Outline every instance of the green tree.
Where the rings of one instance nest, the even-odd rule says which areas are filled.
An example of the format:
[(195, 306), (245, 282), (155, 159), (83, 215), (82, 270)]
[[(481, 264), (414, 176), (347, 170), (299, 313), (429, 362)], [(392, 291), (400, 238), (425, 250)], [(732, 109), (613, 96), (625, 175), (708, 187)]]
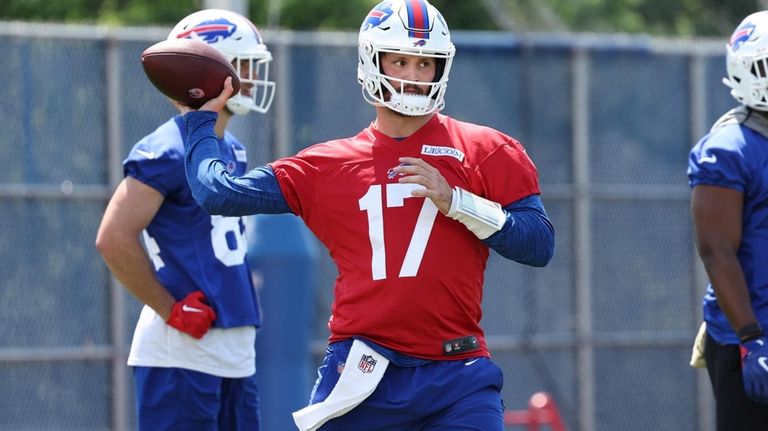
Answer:
[(199, 1), (190, 0), (159, 1), (155, 0), (1, 0), (0, 5), (0, 19), (13, 20), (79, 23), (96, 23), (122, 25), (138, 25), (174, 23), (187, 14), (197, 10)]
[(559, 17), (568, 24), (570, 30), (576, 31), (646, 33), (660, 35), (708, 36), (728, 35), (744, 17), (751, 13), (762, 9), (758, 0), (680, 0), (676, 1), (662, 0), (547, 0), (553, 9), (557, 11)]
[[(453, 30), (503, 30), (520, 32), (572, 31), (577, 32), (616, 32), (679, 36), (722, 36), (730, 33), (738, 22), (748, 14), (761, 9), (759, 0), (497, 0), (432, 0), (433, 4), (441, 10)], [(0, 5), (0, 19), (11, 20), (77, 22), (122, 25), (172, 25), (181, 18), (203, 6), (204, 0), (1, 0)], [(262, 28), (277, 15), (279, 27), (302, 30), (356, 30), (367, 13), (379, 0), (249, 0), (249, 17)], [(278, 14), (269, 15), (270, 4), (280, 4)]]
[[(282, 8), (280, 16), (280, 26), (285, 28), (305, 30), (329, 29), (340, 30), (357, 30), (367, 13), (378, 4), (379, 0), (349, 0), (345, 1), (331, 0), (282, 0)], [(499, 29), (484, 8), (478, 6), (478, 2), (474, 0), (433, 0), (430, 2), (439, 9), (450, 24), (451, 28), (462, 29), (493, 30)], [(261, 22), (266, 22), (266, 18), (258, 11), (266, 11), (268, 7), (268, 0), (252, 0), (250, 3), (251, 17)]]

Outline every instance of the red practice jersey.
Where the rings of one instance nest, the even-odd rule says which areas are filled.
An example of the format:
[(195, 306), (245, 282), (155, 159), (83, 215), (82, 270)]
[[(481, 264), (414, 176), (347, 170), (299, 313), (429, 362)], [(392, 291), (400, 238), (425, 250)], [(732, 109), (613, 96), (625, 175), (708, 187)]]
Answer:
[[(428, 123), (407, 139), (395, 140), (369, 127), (354, 137), (314, 145), (291, 157), (281, 159), (271, 164), (288, 204), (327, 248), (338, 269), (330, 322), (330, 342), (359, 336), (401, 353), (420, 358), (440, 360), (489, 355), (480, 322), (483, 279), (489, 248), (462, 224), (440, 213), (430, 199), (410, 196), (415, 184), (400, 184), (392, 169), (400, 164), (399, 157), (419, 157), (438, 169), (451, 187), (458, 186), (504, 206), (524, 197), (539, 193), (538, 175), (535, 167), (518, 141), (498, 131), (436, 114)], [(476, 336), (481, 349), (452, 356), (443, 356), (443, 342), (468, 336)]]

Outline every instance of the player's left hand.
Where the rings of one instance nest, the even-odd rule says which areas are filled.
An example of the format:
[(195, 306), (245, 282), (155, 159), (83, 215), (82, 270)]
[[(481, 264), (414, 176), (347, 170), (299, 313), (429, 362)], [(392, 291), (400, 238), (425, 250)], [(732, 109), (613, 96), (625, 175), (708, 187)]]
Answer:
[(217, 317), (215, 311), (208, 305), (207, 300), (203, 292), (198, 290), (190, 293), (184, 298), (173, 305), (170, 315), (166, 322), (168, 325), (197, 339), (202, 338), (207, 332)]
[(759, 404), (768, 405), (768, 341), (765, 336), (761, 336), (742, 343), (740, 346), (742, 361), (742, 373), (745, 392), (750, 399)]
[(447, 214), (451, 205), (452, 193), (452, 189), (440, 172), (434, 167), (430, 165), (422, 159), (410, 157), (402, 157), (398, 159), (403, 165), (398, 166), (393, 169), (397, 174), (405, 174), (397, 180), (401, 183), (421, 184), (425, 189), (417, 189), (412, 192), (412, 196), (422, 197), (426, 197), (432, 200), (440, 212)]

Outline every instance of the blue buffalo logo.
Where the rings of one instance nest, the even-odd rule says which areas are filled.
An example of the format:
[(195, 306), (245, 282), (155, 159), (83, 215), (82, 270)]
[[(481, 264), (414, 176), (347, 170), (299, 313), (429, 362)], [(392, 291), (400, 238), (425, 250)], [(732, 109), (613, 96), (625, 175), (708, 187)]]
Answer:
[(393, 11), (390, 3), (386, 2), (387, 3), (382, 3), (372, 10), (371, 10), (362, 24), (361, 31), (366, 31), (372, 28), (378, 27), (380, 25), (390, 17), (393, 13)]
[(426, 45), (427, 41), (423, 39), (421, 39), (413, 43), (413, 46), (416, 47), (422, 47)]
[(742, 26), (735, 30), (735, 31), (731, 37), (729, 43), (733, 51), (737, 51), (744, 42), (748, 41), (754, 32), (755, 28), (756, 28), (755, 24), (747, 23)]
[(224, 18), (220, 18), (213, 20), (205, 21), (198, 24), (193, 27), (186, 30), (178, 35), (178, 38), (191, 38), (193, 33), (202, 41), (209, 43), (214, 43), (231, 36), (236, 31), (237, 27), (235, 24)]

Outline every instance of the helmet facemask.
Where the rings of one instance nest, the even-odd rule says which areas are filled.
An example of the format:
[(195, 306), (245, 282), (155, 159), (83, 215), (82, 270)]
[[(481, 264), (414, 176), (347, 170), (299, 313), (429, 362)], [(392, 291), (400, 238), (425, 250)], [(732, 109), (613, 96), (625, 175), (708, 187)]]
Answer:
[(269, 65), (272, 60), (270, 52), (260, 54), (235, 56), (231, 61), (240, 79), (240, 92), (229, 99), (226, 104), (227, 108), (234, 114), (243, 115), (251, 111), (266, 113), (269, 109), (273, 100), (275, 87), (275, 83), (269, 80)]
[[(404, 115), (413, 116), (426, 115), (441, 110), (444, 106), (444, 96), (447, 88), (448, 74), (450, 67), (450, 63), (445, 55), (417, 55), (421, 57), (435, 58), (436, 72), (432, 82), (414, 81), (397, 78), (385, 74), (382, 69), (381, 57), (385, 54), (397, 54), (414, 55), (413, 53), (383, 48), (375, 51), (369, 44), (370, 57), (361, 61), (365, 63), (371, 62), (371, 69), (375, 68), (376, 72), (368, 73), (364, 79), (363, 95), (369, 103), (379, 106), (385, 106)], [(426, 94), (414, 94), (404, 90), (409, 86), (415, 86), (419, 88), (427, 88)]]

